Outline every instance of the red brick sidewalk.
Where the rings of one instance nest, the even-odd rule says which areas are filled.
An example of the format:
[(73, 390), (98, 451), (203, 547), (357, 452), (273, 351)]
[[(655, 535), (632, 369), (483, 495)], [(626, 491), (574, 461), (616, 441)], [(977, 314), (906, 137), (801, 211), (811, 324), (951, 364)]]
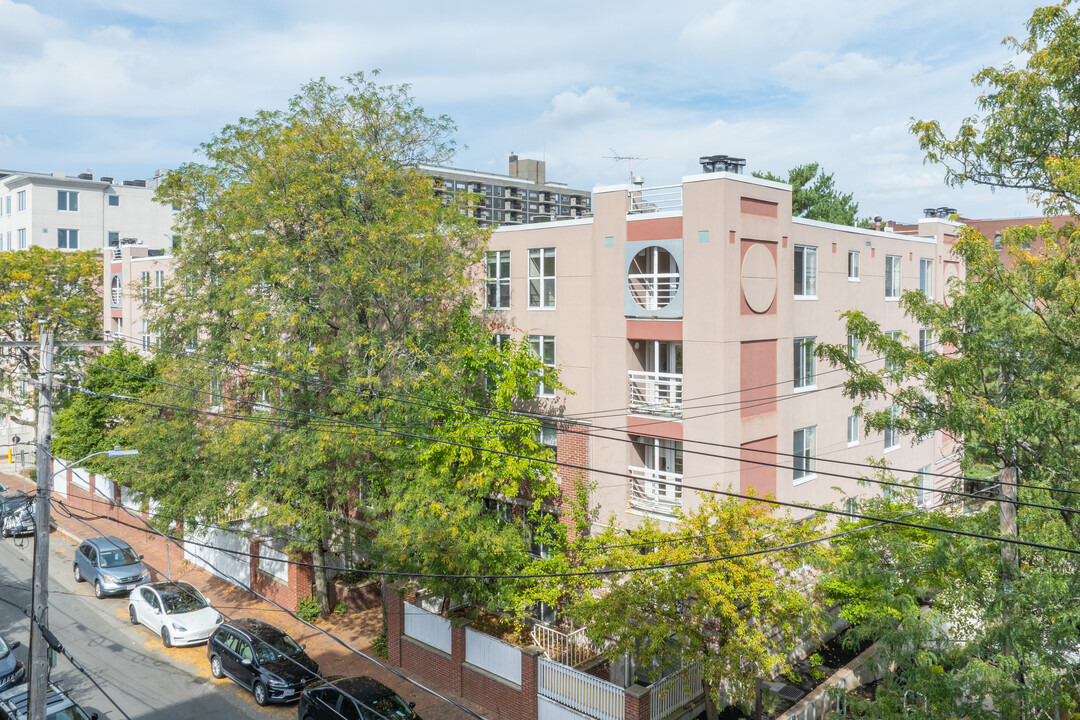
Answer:
[[(186, 561), (182, 550), (151, 531), (127, 527), (109, 519), (83, 520), (68, 517), (54, 509), (51, 516), (58, 532), (52, 534), (52, 575), (69, 570), (75, 547), (82, 539), (99, 535), (111, 535), (123, 539), (144, 557), (144, 562), (153, 572), (154, 580), (165, 579), (170, 570), (174, 580), (182, 579), (197, 587), (226, 618), (255, 617), (277, 626), (305, 645), (307, 651), (320, 665), (320, 674), (347, 676), (368, 675), (386, 684), (407, 700), (416, 702), (417, 713), (428, 719), (467, 720), (473, 716), (403, 680), (387, 670), (346, 649), (325, 634), (313, 630), (283, 611), (250, 593), (222, 580)], [(317, 623), (319, 627), (339, 638), (353, 648), (374, 657), (370, 641), (383, 631), (381, 609), (376, 609), (339, 616)], [(0, 473), (0, 480), (10, 488), (34, 492), (35, 486), (23, 476)], [(490, 715), (476, 704), (454, 697), (455, 701), (462, 703), (485, 717)], [(140, 522), (130, 516), (122, 516), (123, 521), (136, 526)]]

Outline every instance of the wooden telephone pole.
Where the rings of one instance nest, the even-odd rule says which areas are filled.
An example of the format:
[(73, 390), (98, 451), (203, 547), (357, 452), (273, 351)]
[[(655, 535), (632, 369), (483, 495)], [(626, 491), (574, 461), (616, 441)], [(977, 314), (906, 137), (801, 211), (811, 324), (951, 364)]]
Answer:
[(37, 490), (35, 505), (35, 532), (29, 660), (29, 693), (28, 720), (45, 720), (49, 668), (47, 643), (41, 629), (48, 626), (48, 585), (51, 473), (51, 437), (54, 334), (42, 331), (40, 345), (38, 388), (36, 480)]

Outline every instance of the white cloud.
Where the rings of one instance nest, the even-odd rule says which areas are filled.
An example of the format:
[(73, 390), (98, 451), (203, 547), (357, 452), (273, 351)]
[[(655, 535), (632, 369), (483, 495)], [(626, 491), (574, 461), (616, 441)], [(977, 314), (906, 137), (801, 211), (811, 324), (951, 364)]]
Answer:
[(558, 94), (552, 98), (549, 110), (544, 113), (543, 120), (548, 123), (570, 127), (592, 124), (620, 116), (629, 110), (629, 103), (619, 100), (611, 89), (604, 87), (592, 87), (581, 94), (571, 89)]

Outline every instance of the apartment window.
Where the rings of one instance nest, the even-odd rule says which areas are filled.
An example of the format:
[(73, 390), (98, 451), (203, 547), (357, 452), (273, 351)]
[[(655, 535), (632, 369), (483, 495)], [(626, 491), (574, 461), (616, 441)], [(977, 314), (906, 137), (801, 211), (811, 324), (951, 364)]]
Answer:
[(487, 252), (487, 261), (486, 301), (488, 308), (510, 308), (510, 250)]
[(209, 385), (210, 401), (210, 408), (213, 410), (219, 410), (223, 407), (222, 384), (222, 380), (211, 380)]
[(794, 293), (795, 297), (816, 298), (817, 292), (817, 247), (795, 245), (794, 250)]
[(143, 301), (147, 301), (149, 299), (150, 285), (150, 275), (149, 271), (142, 272), (140, 277), (141, 281), (141, 292)]
[(995, 250), (999, 250), (1003, 248), (1002, 233), (998, 232), (994, 235), (993, 246)]
[(494, 516), (498, 522), (509, 524), (513, 522), (513, 505), (508, 502), (493, 498), (484, 498), (483, 503), (485, 510)]
[(900, 434), (894, 423), (895, 418), (899, 413), (899, 406), (893, 405), (890, 409), (890, 423), (885, 427), (884, 438), (884, 449), (886, 452), (897, 449), (900, 443)]
[(933, 298), (933, 259), (929, 258), (920, 258), (920, 289), (927, 298)]
[(10, 215), (12, 211), (11, 208), (11, 198), (10, 194), (5, 197), (6, 214)]
[(63, 249), (78, 249), (78, 229), (58, 229), (58, 248)]
[(857, 251), (848, 251), (848, 281), (860, 281), (860, 253)]
[(155, 295), (160, 298), (164, 293), (164, 270), (158, 270), (154, 272), (154, 285)]
[(65, 211), (74, 212), (78, 211), (78, 193), (74, 191), (69, 191), (59, 190), (57, 208), (60, 211)]
[(553, 513), (545, 512), (540, 512), (541, 520), (536, 523), (529, 523), (527, 528), (530, 542), (530, 553), (535, 556), (546, 559), (551, 557), (554, 549), (553, 545), (538, 536), (540, 528), (544, 518), (555, 517)]
[(930, 353), (933, 347), (933, 338), (932, 331), (927, 328), (921, 328), (919, 331), (919, 349), (920, 353)]
[(141, 322), (141, 335), (142, 349), (147, 351), (150, 349), (152, 342), (152, 338), (150, 332), (150, 324), (148, 319), (143, 319)]
[(120, 243), (120, 233), (117, 231), (109, 231), (107, 235), (108, 241), (108, 246), (110, 247), (119, 249)]
[(931, 472), (932, 470), (930, 464), (920, 468), (917, 472), (918, 485), (917, 498), (917, 505), (921, 508), (928, 508), (930, 505), (931, 497), (932, 479)]
[(851, 446), (859, 444), (859, 415), (852, 415), (847, 418), (847, 442), (848, 446)]
[(108, 195), (108, 205), (114, 207), (118, 207), (120, 204), (120, 197), (117, 195)]
[[(537, 336), (530, 336), (530, 343), (533, 349), (541, 359), (542, 363), (549, 368), (555, 368), (555, 336), (548, 336), (539, 335)], [(543, 397), (551, 397), (555, 395), (554, 388), (548, 386), (541, 380), (537, 386), (537, 395)]]
[(816, 426), (812, 426), (795, 430), (793, 434), (793, 479), (796, 485), (814, 478), (816, 471)]
[(12, 233), (11, 231), (7, 231), (6, 236), (6, 249), (9, 251), (13, 250), (13, 246)]
[(853, 334), (847, 334), (847, 345), (849, 358), (854, 361), (858, 361), (859, 357), (859, 339), (857, 335)]
[(17, 230), (18, 246), (18, 250), (26, 250), (26, 232), (25, 228)]
[(16, 196), (17, 198), (17, 210), (21, 212), (26, 210), (26, 191), (19, 191)]
[(886, 255), (885, 274), (885, 297), (888, 299), (896, 299), (900, 297), (901, 287), (901, 256)]
[(631, 505), (639, 509), (669, 514), (681, 506), (683, 467), (683, 447), (681, 441), (644, 437), (633, 437), (633, 448), (635, 460), (640, 465), (631, 465), (629, 469), (632, 477), (631, 486)]
[(529, 249), (529, 308), (555, 308), (556, 281), (555, 274), (555, 248), (543, 248), (545, 249)]
[[(885, 349), (885, 362), (884, 367), (885, 371), (890, 372), (896, 371), (900, 368), (900, 364), (895, 358), (895, 352), (890, 348)], [(899, 331), (886, 331), (885, 336), (891, 341), (900, 342), (900, 335)]]
[(814, 337), (796, 337), (794, 341), (794, 389), (807, 389), (815, 387), (816, 379), (814, 349)]
[(538, 431), (538, 443), (543, 446), (553, 449), (557, 449), (557, 425), (545, 422), (540, 424)]

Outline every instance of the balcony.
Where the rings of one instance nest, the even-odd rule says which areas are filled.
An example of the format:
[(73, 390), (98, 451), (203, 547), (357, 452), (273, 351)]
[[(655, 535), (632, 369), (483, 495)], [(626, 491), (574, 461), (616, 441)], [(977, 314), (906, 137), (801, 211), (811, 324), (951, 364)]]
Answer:
[(631, 476), (630, 497), (631, 507), (642, 511), (672, 516), (681, 506), (682, 484), (682, 474), (668, 472), (639, 467), (632, 466), (628, 468)]
[(627, 276), (630, 297), (643, 309), (647, 311), (653, 311), (668, 307), (678, 292), (681, 280), (679, 272), (653, 273), (654, 272), (636, 273), (630, 272)]
[(680, 212), (682, 208), (682, 185), (668, 185), (634, 190), (630, 192), (630, 214), (662, 212)]
[(682, 374), (639, 371), (629, 371), (629, 406), (632, 412), (680, 419), (682, 412)]
[(111, 307), (117, 308), (122, 307), (122, 289), (115, 287), (111, 289)]

